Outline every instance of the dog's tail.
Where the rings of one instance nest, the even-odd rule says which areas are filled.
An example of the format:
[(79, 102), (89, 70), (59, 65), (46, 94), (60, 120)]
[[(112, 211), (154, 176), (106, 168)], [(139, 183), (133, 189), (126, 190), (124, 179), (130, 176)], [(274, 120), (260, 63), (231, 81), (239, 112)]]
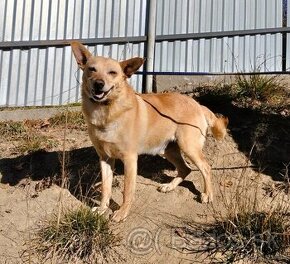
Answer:
[(206, 107), (202, 105), (202, 109), (205, 116), (206, 120), (208, 124), (211, 129), (213, 135), (216, 139), (221, 140), (224, 138), (227, 132), (226, 129), (229, 122), (228, 118), (223, 116), (220, 116), (218, 117)]

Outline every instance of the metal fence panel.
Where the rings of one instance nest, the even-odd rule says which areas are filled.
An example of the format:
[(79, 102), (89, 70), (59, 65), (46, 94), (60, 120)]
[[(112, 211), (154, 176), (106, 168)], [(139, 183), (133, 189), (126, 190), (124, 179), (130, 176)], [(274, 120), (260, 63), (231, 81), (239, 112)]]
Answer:
[(145, 21), (146, 5), (147, 1), (141, 0), (40, 0), (27, 0), (23, 1), (13, 0), (1, 0), (0, 21), (0, 41), (37, 40), (44, 40), (94, 38), (136, 36), (145, 35)]
[[(175, 71), (204, 72), (224, 72), (228, 73), (232, 72), (267, 71), (277, 71), (281, 70), (282, 52), (282, 34), (264, 35), (237, 37), (231, 37), (194, 40), (157, 43), (156, 50), (155, 71)], [(259, 0), (253, 1), (241, 0), (162, 0), (158, 1), (157, 16), (157, 35), (227, 31), (282, 27), (282, 1), (278, 0)]]
[[(23, 1), (11, 0), (0, 0), (0, 41), (21, 41), (71, 39), (140, 36), (145, 34), (146, 1), (139, 0), (27, 0)], [(81, 75), (73, 58), (70, 47), (48, 47), (50, 48), (38, 49), (34, 48), (25, 50), (20, 49), (6, 50), (0, 50), (0, 106), (58, 105), (79, 101), (80, 97), (79, 84)], [(126, 45), (100, 45), (88, 48), (95, 54), (110, 57), (121, 60), (135, 56), (144, 56), (144, 44), (130, 44)], [(140, 93), (142, 85), (142, 76), (133, 76), (130, 81)]]
[[(41, 105), (57, 105), (76, 102), (80, 99), (79, 83), (81, 80), (80, 71), (71, 55), (71, 47), (57, 48), (51, 48), (45, 49), (31, 49), (27, 51), (23, 50), (0, 51), (1, 64), (0, 99), (0, 105), (18, 106)], [(98, 45), (100, 46), (88, 48), (93, 52), (99, 55), (109, 56), (118, 59), (124, 59), (126, 55), (129, 57), (134, 54), (138, 54), (143, 52), (143, 45), (133, 45), (129, 48), (125, 46), (108, 46)], [(142, 81), (140, 74), (132, 77), (131, 84), (135, 87), (141, 87)], [(10, 86), (10, 90), (5, 88)]]

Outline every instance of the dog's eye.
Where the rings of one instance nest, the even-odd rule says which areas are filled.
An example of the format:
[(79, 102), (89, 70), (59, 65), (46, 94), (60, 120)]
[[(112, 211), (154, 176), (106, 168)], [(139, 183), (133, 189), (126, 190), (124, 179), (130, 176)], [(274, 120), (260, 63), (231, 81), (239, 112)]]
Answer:
[(96, 68), (94, 67), (89, 67), (89, 69), (88, 67), (89, 71), (91, 71), (96, 72)]
[(117, 72), (113, 70), (112, 70), (108, 72), (110, 73), (108, 74), (113, 75), (117, 75)]

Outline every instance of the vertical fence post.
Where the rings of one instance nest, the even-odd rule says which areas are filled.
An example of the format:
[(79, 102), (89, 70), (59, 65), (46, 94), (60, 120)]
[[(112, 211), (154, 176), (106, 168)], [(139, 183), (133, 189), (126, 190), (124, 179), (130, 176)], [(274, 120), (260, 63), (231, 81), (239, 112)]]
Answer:
[[(147, 44), (145, 48), (146, 50), (146, 55), (145, 72), (152, 72), (154, 69), (154, 62), (155, 42), (156, 22), (156, 5), (157, 1), (155, 0), (150, 0), (148, 1), (149, 5), (149, 10), (148, 19), (146, 22), (148, 23), (147, 38)], [(152, 92), (153, 80), (153, 76), (151, 75), (145, 75), (147, 76), (143, 76), (143, 78), (146, 78), (145, 85), (145, 92), (147, 93)]]
[[(283, 34), (282, 32), (282, 71), (284, 74), (287, 70), (287, 36), (288, 34), (284, 32)], [(283, 0), (282, 3), (282, 27), (286, 27), (288, 26), (287, 19), (288, 13), (287, 15), (288, 4), (288, 0), (287, 1)]]

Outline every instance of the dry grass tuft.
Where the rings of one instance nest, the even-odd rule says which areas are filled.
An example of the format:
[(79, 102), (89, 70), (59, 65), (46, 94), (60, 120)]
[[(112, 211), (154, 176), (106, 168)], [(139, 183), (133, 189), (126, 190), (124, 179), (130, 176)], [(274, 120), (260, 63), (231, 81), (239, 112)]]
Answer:
[[(276, 75), (254, 75), (237, 75), (231, 83), (226, 83), (223, 81), (213, 86), (203, 86), (194, 88), (191, 92), (183, 92), (192, 94), (196, 98), (201, 98), (205, 99), (209, 102), (214, 102), (217, 104), (222, 104), (225, 102), (231, 102), (236, 106), (243, 108), (258, 110), (262, 112), (276, 113), (274, 114), (282, 113), (282, 115), (289, 116), (290, 110), (290, 94), (286, 84), (282, 76)], [(177, 91), (182, 92), (182, 89)]]
[[(275, 263), (275, 261), (281, 261), (288, 264), (290, 260), (289, 252), (290, 248), (290, 212), (288, 203), (281, 198), (284, 194), (280, 192), (274, 197), (270, 198), (265, 196), (260, 192), (260, 175), (252, 176), (244, 169), (238, 178), (239, 180), (231, 194), (225, 192), (224, 190), (220, 190), (221, 196), (221, 200), (219, 205), (212, 205), (212, 214), (214, 219), (212, 223), (187, 223), (187, 226), (178, 233), (183, 233), (187, 244), (185, 248), (189, 253), (198, 253), (204, 256), (206, 261), (210, 259), (210, 263), (234, 263), (237, 261), (246, 261), (245, 263), (260, 261), (263, 263)], [(222, 210), (218, 207), (222, 206)]]
[(258, 100), (262, 102), (275, 103), (280, 102), (283, 98), (285, 94), (283, 83), (280, 77), (276, 75), (271, 76), (261, 75), (251, 75), (247, 76), (243, 75), (238, 75), (236, 78), (236, 84), (235, 84), (237, 91), (237, 95), (240, 97), (248, 97), (254, 100)]
[(49, 150), (58, 145), (58, 142), (52, 138), (38, 133), (32, 133), (27, 133), (22, 136), (17, 145), (15, 148), (16, 151), (22, 154), (25, 154), (35, 152), (42, 150)]
[(40, 261), (46, 261), (55, 258), (60, 262), (57, 263), (74, 263), (80, 261), (84, 263), (96, 263), (106, 261), (106, 256), (109, 251), (118, 241), (117, 237), (110, 231), (108, 221), (103, 216), (93, 213), (90, 208), (82, 206), (77, 209), (64, 211), (58, 222), (58, 216), (54, 215), (52, 218), (41, 225), (31, 245), (30, 251), (40, 259)]
[(289, 168), (290, 163), (286, 164), (285, 165), (284, 173), (280, 173), (280, 176), (281, 174), (283, 180), (281, 182), (277, 182), (265, 185), (264, 189), (269, 196), (272, 197), (276, 195), (276, 194), (280, 192), (284, 192), (286, 195), (290, 195), (290, 183)]
[(48, 120), (51, 125), (51, 126), (56, 127), (54, 126), (62, 127), (67, 126), (67, 128), (73, 129), (77, 129), (86, 130), (85, 122), (81, 111), (66, 111), (68, 112), (61, 113), (56, 115), (52, 117)]
[(26, 129), (23, 123), (24, 122), (16, 122), (11, 121), (7, 122), (0, 122), (0, 133), (3, 137), (14, 138), (21, 136), (22, 134), (26, 132)]
[(68, 111), (56, 115), (47, 120), (25, 120), (21, 122), (15, 122), (11, 121), (5, 122), (0, 122), (0, 134), (8, 141), (12, 141), (15, 146), (16, 147), (12, 149), (17, 153), (24, 154), (35, 152), (41, 150), (49, 150), (59, 145), (59, 140), (49, 136), (45, 135), (41, 130), (46, 130), (50, 128), (73, 129), (86, 130), (86, 128), (82, 113), (79, 111)]

